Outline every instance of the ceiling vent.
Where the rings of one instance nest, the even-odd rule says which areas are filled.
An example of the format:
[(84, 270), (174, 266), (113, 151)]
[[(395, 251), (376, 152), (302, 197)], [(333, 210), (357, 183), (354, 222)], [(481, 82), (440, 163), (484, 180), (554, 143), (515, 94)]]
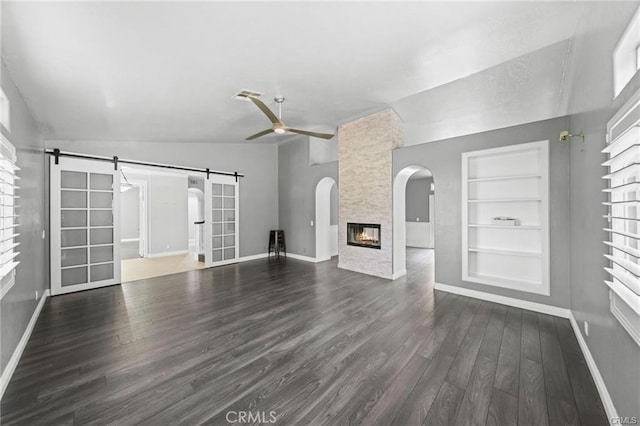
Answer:
[(263, 95), (263, 93), (251, 90), (244, 89), (237, 93), (234, 97), (234, 98), (240, 100), (249, 101), (248, 96), (252, 96), (253, 97), (258, 98)]

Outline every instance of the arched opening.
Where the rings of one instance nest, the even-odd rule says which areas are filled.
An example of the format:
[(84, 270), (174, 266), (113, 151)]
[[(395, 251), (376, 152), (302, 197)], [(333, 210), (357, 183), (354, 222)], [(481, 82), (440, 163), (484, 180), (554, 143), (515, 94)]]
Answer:
[[(432, 173), (424, 166), (412, 165), (401, 170), (394, 179), (393, 192), (393, 280), (407, 274), (407, 246), (411, 246), (411, 253), (421, 261), (428, 260), (433, 266), (434, 262), (435, 236), (435, 201), (434, 191), (435, 187)], [(430, 268), (431, 275), (434, 268)]]
[(335, 180), (329, 177), (324, 177), (317, 183), (315, 194), (315, 214), (316, 254), (315, 252), (316, 261), (322, 261), (329, 260), (332, 256), (337, 255), (338, 236), (337, 217), (337, 186)]

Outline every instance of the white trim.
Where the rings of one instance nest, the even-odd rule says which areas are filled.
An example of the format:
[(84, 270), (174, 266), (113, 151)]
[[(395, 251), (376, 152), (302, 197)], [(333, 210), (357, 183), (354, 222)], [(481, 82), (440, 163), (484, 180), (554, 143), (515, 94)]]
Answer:
[(318, 263), (319, 261), (318, 259), (306, 256), (290, 253), (286, 253), (286, 257), (289, 257), (295, 259), (313, 263)]
[[(402, 270), (406, 270), (406, 189), (409, 178), (415, 173), (419, 171), (428, 172), (428, 176), (433, 176), (429, 170), (423, 166), (417, 165), (411, 165), (401, 169), (393, 179), (392, 210), (392, 222), (393, 226), (392, 233), (392, 273), (389, 279), (395, 279), (394, 276), (401, 276)], [(430, 211), (434, 211), (435, 207), (435, 203), (430, 207)], [(434, 219), (430, 221), (434, 224)]]
[(434, 289), (460, 295), (493, 302), (546, 314), (566, 318), (570, 318), (571, 312), (569, 309), (533, 302), (479, 291), (440, 283), (434, 283)]
[(123, 243), (132, 242), (136, 242), (140, 240), (139, 238), (128, 238), (124, 239), (121, 239), (120, 242)]
[(48, 288), (43, 293), (21, 338), (12, 355), (4, 369), (0, 378), (0, 400), (1, 400), (15, 370), (32, 333), (38, 318), (47, 298), (51, 294)]
[[(611, 289), (609, 293), (610, 303), (610, 311), (632, 338), (639, 347), (640, 345), (640, 321), (637, 320), (638, 316), (628, 312), (628, 309), (631, 308), (626, 299), (622, 298)], [(619, 303), (623, 306), (628, 306), (624, 309), (620, 309)], [(634, 325), (633, 319), (636, 320)]]
[(0, 289), (0, 300), (2, 300), (7, 293), (8, 293), (15, 284), (15, 272), (14, 274), (12, 269), (11, 277)]
[(258, 254), (240, 257), (238, 260), (238, 262), (244, 262), (256, 260), (261, 259), (268, 257), (268, 253), (260, 253)]
[(610, 419), (618, 417), (617, 411), (603, 379), (600, 373), (596, 363), (582, 334), (575, 318), (572, 312), (570, 312), (569, 317), (570, 322), (579, 344), (581, 350), (586, 361), (594, 381), (608, 417)]
[(401, 277), (406, 275), (407, 273), (406, 269), (396, 272), (394, 272), (393, 271), (391, 280), (395, 280)]
[(323, 177), (317, 184), (315, 190), (315, 242), (316, 256), (318, 260), (328, 260), (331, 256), (331, 240), (333, 236), (331, 229), (330, 218), (331, 214), (331, 192), (336, 182), (332, 177)]
[(145, 257), (150, 258), (157, 258), (171, 256), (180, 255), (189, 253), (189, 250), (180, 250), (178, 251), (167, 252), (157, 253), (150, 253)]

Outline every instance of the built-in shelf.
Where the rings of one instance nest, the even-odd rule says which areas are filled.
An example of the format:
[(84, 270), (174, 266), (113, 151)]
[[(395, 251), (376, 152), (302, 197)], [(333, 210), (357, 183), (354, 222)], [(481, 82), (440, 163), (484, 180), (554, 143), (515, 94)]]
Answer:
[(498, 229), (521, 230), (540, 230), (542, 226), (536, 225), (507, 225), (485, 224), (468, 224), (468, 228), (494, 228)]
[(540, 179), (542, 176), (538, 174), (527, 174), (525, 175), (498, 176), (478, 178), (472, 178), (468, 179), (468, 182), (484, 182), (497, 181), (509, 180), (532, 179)]
[[(541, 141), (466, 153), (462, 154), (462, 228), (463, 244), (462, 251), (463, 261), (462, 270), (463, 280), (483, 284), (546, 295), (550, 295), (549, 280), (549, 141)], [(501, 225), (492, 222), (496, 217), (513, 218), (518, 223), (524, 223), (528, 225)], [(527, 232), (512, 232), (512, 230), (521, 230)], [(509, 230), (504, 233), (497, 229)]]
[(539, 198), (509, 198), (501, 199), (495, 198), (497, 199), (468, 199), (467, 201), (470, 203), (493, 203), (510, 202), (508, 203), (517, 202), (538, 202), (543, 201)]
[(502, 287), (518, 289), (534, 287), (538, 287), (542, 285), (542, 281), (520, 279), (506, 276), (473, 273), (469, 275), (469, 280), (484, 284), (492, 285)]
[(485, 248), (479, 248), (471, 247), (467, 250), (470, 252), (474, 252), (492, 254), (513, 256), (536, 257), (540, 257), (542, 253), (538, 252), (532, 252), (512, 250), (497, 249)]

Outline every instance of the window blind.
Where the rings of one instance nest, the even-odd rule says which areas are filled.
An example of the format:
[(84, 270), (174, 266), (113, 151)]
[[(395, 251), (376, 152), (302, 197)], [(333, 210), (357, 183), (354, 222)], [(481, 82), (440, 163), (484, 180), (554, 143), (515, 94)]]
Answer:
[(624, 107), (610, 122), (608, 128), (608, 144), (602, 152), (606, 154), (608, 158), (602, 165), (609, 169), (603, 177), (608, 184), (604, 191), (607, 195), (607, 200), (603, 203), (607, 208), (607, 224), (604, 230), (608, 236), (605, 244), (607, 251), (604, 255), (609, 264), (605, 269), (607, 276), (604, 283), (610, 288), (611, 310), (640, 346), (640, 327), (638, 327), (640, 316), (640, 96), (635, 96), (635, 102)]
[(17, 194), (18, 187), (16, 183), (19, 179), (16, 173), (20, 170), (17, 164), (16, 151), (14, 146), (10, 144), (3, 136), (0, 145), (0, 281), (12, 272), (19, 263), (17, 259), (20, 253), (16, 250), (19, 244), (15, 239), (19, 236), (17, 214), (19, 196)]

